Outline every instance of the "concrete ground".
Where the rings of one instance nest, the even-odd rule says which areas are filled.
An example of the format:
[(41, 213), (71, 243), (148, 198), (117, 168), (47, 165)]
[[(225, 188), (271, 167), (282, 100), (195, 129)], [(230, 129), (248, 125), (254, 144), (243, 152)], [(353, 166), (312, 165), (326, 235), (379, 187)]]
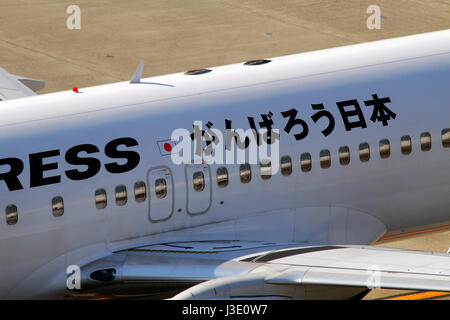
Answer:
[[(394, 238), (387, 240), (381, 240), (377, 242), (377, 245), (387, 247), (427, 251), (440, 252), (446, 253), (450, 246), (450, 228), (439, 231), (422, 233), (414, 235)], [(376, 290), (372, 290), (364, 299), (389, 299), (391, 298), (408, 300), (425, 299), (441, 299), (450, 300), (450, 293), (431, 293), (429, 292), (417, 294), (413, 291), (395, 290), (384, 290), (378, 289)]]
[[(246, 61), (252, 59), (278, 56), (325, 48), (450, 28), (450, 0), (341, 0), (197, 0), (193, 1), (175, 0), (136, 0), (132, 1), (110, 0), (79, 0), (75, 2), (64, 0), (1, 0), (0, 5), (0, 65), (9, 72), (45, 80), (46, 86), (42, 93), (115, 82), (130, 79), (140, 60), (145, 60), (144, 77)], [(366, 25), (368, 5), (377, 4), (381, 10), (381, 30), (369, 30)], [(69, 30), (65, 24), (70, 15), (65, 12), (68, 6), (76, 3), (81, 9), (81, 29)]]
[[(110, 0), (79, 0), (75, 2), (64, 0), (1, 0), (0, 5), (0, 66), (11, 73), (43, 80), (47, 87), (39, 93), (43, 93), (129, 80), (140, 60), (145, 60), (144, 77), (277, 56), (450, 28), (450, 0), (341, 0), (197, 0), (193, 1), (175, 0), (136, 0), (132, 1)], [(450, 247), (450, 230), (415, 236), (409, 239), (396, 239), (380, 242), (380, 245), (420, 250), (445, 251)], [(381, 8), (381, 29), (369, 30), (366, 25), (368, 6), (375, 4)], [(69, 15), (65, 10), (72, 4), (78, 5), (81, 11), (81, 29), (69, 30), (66, 25)], [(375, 299), (397, 295), (396, 291), (375, 290), (366, 298)]]

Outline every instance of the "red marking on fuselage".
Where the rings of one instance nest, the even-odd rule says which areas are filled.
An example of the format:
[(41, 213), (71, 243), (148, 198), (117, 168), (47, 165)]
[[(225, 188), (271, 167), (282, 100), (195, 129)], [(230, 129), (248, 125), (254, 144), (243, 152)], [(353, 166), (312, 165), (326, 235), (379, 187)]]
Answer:
[(169, 143), (165, 143), (164, 146), (164, 148), (167, 152), (171, 152), (172, 148), (172, 147)]

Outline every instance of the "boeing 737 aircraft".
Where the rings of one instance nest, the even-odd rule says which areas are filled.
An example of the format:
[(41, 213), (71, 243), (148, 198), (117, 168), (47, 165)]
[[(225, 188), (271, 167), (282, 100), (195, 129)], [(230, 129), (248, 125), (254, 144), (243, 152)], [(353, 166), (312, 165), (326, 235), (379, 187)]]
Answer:
[[(450, 255), (371, 246), (382, 237), (450, 225), (450, 30), (441, 31), (212, 68), (142, 79), (142, 62), (130, 81), (41, 95), (34, 94), (44, 83), (0, 71), (0, 291), (0, 298), (54, 299), (78, 296), (92, 292), (115, 296), (143, 294), (155, 298), (192, 299), (357, 299), (373, 288), (450, 291)], [(247, 151), (246, 161), (223, 161), (207, 161), (206, 149), (213, 146), (216, 157), (229, 140), (235, 152)], [(251, 153), (264, 145), (273, 148), (269, 158), (250, 161)], [(201, 161), (176, 162), (183, 156)], [(192, 142), (193, 154), (183, 147)], [(183, 140), (176, 132), (186, 133)]]

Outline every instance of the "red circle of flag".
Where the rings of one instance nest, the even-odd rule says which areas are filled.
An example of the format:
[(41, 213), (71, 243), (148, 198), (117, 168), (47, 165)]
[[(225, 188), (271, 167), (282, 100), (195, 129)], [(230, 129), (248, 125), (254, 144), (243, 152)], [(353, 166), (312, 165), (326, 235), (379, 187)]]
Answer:
[(167, 143), (164, 144), (164, 148), (167, 152), (171, 152), (172, 148), (171, 144)]

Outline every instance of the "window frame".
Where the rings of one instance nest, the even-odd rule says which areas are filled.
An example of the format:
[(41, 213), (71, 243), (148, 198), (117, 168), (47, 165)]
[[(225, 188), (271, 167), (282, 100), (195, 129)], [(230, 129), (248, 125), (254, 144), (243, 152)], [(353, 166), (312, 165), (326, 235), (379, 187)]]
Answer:
[(427, 152), (431, 150), (432, 146), (432, 140), (431, 135), (427, 130), (426, 132), (422, 132), (420, 135), (420, 147), (422, 152)]
[(239, 174), (241, 183), (245, 184), (251, 182), (252, 178), (252, 174), (251, 165), (247, 163), (243, 163), (245, 164), (240, 164), (239, 169)]
[(292, 174), (292, 158), (288, 155), (283, 155), (280, 160), (280, 164), (281, 174), (284, 176), (288, 176)]
[(381, 139), (379, 142), (379, 150), (380, 158), (385, 159), (389, 158), (391, 154), (390, 149), (390, 143), (389, 139)]
[[(107, 207), (107, 194), (105, 189), (101, 188), (95, 191), (95, 205), (98, 210), (101, 210)], [(104, 196), (104, 199), (101, 198)]]
[(310, 172), (312, 168), (312, 158), (310, 153), (308, 152), (303, 152), (300, 156), (300, 163), (301, 171), (304, 172)]
[(146, 183), (143, 181), (136, 181), (134, 185), (134, 195), (135, 201), (139, 203), (144, 202), (147, 198), (147, 190)]
[(408, 135), (403, 135), (400, 139), (400, 144), (401, 152), (403, 155), (407, 155), (411, 154), (412, 150), (412, 141), (410, 136)]
[(222, 167), (218, 167), (216, 171), (216, 179), (218, 187), (223, 188), (227, 187), (229, 182), (229, 178), (228, 169), (224, 166), (220, 166)]
[(349, 165), (350, 161), (350, 150), (348, 146), (340, 146), (338, 152), (339, 161), (340, 165), (344, 166)]
[(441, 130), (441, 139), (442, 147), (445, 148), (449, 148), (450, 146), (450, 128), (445, 128)]
[(163, 178), (159, 178), (154, 181), (155, 186), (155, 197), (158, 199), (162, 199), (166, 197), (167, 195), (167, 183), (165, 179)]
[(370, 153), (370, 146), (368, 142), (364, 142), (360, 143), (358, 148), (359, 152), (359, 156), (360, 162), (367, 162), (369, 161), (371, 156)]
[(320, 167), (323, 169), (327, 169), (331, 167), (331, 154), (329, 150), (327, 149), (321, 149), (319, 153), (319, 157)]
[[(272, 176), (272, 170), (271, 161), (267, 159), (264, 159), (259, 162), (260, 173), (260, 177), (264, 180), (267, 180), (271, 178)], [(269, 172), (269, 174), (265, 174), (268, 172)]]
[(63, 215), (64, 213), (64, 201), (62, 196), (56, 196), (54, 197), (53, 197), (51, 202), (52, 204), (52, 213), (54, 217), (59, 217)]
[(10, 225), (15, 225), (18, 223), (19, 217), (18, 210), (17, 206), (13, 204), (10, 204), (5, 207), (5, 218), (7, 225), (12, 226)]
[(128, 195), (126, 186), (123, 184), (121, 184), (116, 186), (114, 191), (115, 193), (115, 202), (117, 206), (125, 206), (128, 200)]
[(205, 188), (205, 177), (203, 172), (201, 171), (197, 171), (193, 173), (192, 181), (193, 183), (193, 188), (195, 192), (202, 192)]

